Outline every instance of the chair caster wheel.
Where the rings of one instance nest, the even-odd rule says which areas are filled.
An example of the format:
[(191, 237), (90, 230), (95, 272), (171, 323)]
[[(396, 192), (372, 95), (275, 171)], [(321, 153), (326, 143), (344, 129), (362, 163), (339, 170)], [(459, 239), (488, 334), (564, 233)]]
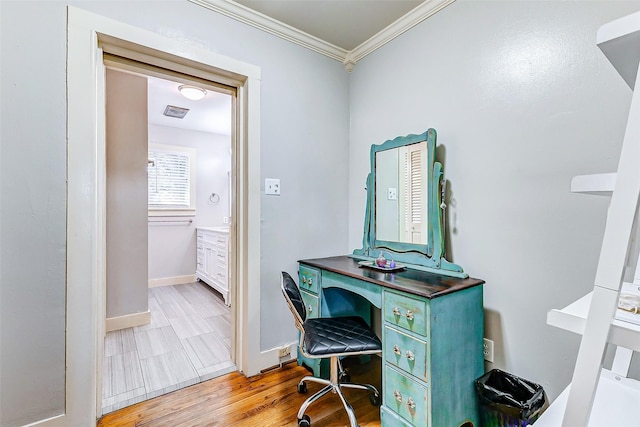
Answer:
[(351, 375), (346, 372), (342, 372), (339, 377), (339, 382), (342, 383), (350, 383), (351, 381)]
[(304, 382), (299, 383), (297, 387), (297, 391), (302, 394), (307, 393), (307, 387), (306, 382), (302, 381)]
[(301, 419), (298, 419), (298, 426), (301, 427), (310, 427), (311, 425), (309, 416), (305, 414)]
[(381, 406), (381, 398), (379, 394), (374, 393), (369, 396), (369, 400), (372, 406)]

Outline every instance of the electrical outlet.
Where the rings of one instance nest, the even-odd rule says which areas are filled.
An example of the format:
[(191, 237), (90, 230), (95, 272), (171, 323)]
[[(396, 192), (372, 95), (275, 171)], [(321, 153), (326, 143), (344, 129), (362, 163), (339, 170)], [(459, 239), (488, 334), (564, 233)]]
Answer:
[(268, 195), (280, 195), (280, 179), (265, 178), (265, 194)]
[(289, 346), (285, 346), (278, 349), (278, 356), (281, 358), (290, 355), (290, 348)]
[(397, 200), (397, 189), (395, 188), (390, 188), (392, 187), (388, 188), (388, 200)]
[(492, 363), (494, 362), (494, 341), (484, 338), (483, 341), (483, 349), (484, 359), (489, 362)]

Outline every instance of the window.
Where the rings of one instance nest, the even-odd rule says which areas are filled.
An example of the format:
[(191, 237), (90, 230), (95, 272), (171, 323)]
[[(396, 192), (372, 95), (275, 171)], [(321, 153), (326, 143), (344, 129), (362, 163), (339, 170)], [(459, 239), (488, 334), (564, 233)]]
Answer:
[(195, 215), (195, 161), (196, 153), (195, 149), (186, 147), (156, 144), (152, 142), (149, 146), (148, 155), (148, 201), (149, 215), (154, 216)]

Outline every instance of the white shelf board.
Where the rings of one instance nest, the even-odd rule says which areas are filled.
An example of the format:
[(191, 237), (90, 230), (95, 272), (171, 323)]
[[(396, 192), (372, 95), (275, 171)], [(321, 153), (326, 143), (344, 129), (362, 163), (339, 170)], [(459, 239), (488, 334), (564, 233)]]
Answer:
[(628, 85), (633, 89), (635, 84), (636, 77), (640, 60), (640, 12), (634, 13), (601, 26), (597, 33), (596, 41), (599, 47)]
[(615, 186), (617, 173), (606, 173), (583, 175), (573, 177), (571, 181), (571, 192), (611, 196)]
[[(591, 304), (592, 293), (590, 293), (562, 309), (553, 309), (548, 312), (547, 317), (547, 324), (572, 332), (582, 335), (584, 331), (588, 312)], [(609, 334), (609, 342), (618, 345), (640, 352), (640, 325), (615, 319), (613, 319)]]
[[(636, 380), (623, 377), (614, 374), (610, 371), (603, 369), (595, 396), (588, 427), (640, 427), (640, 413), (638, 406), (640, 399), (640, 383)], [(537, 427), (561, 427), (569, 392), (571, 385), (569, 385), (533, 425)]]

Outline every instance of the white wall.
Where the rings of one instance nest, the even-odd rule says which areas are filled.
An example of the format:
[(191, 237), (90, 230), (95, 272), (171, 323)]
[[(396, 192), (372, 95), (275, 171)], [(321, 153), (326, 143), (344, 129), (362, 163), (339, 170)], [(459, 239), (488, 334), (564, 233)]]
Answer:
[(616, 171), (630, 101), (631, 91), (594, 43), (598, 26), (640, 9), (640, 1), (608, 2), (469, 1), (459, 0), (358, 63), (350, 78), (351, 120), (349, 246), (360, 246), (365, 198), (363, 186), (368, 170), (368, 147), (399, 135), (418, 133), (432, 127), (438, 131), (439, 159), (443, 160), (449, 191), (449, 240), (454, 262), (461, 264), (471, 276), (485, 279), (486, 336), (495, 340), (495, 363), (487, 368), (498, 367), (540, 383), (553, 399), (571, 379), (580, 337), (546, 325), (546, 314), (549, 309), (562, 307), (588, 292), (592, 287), (603, 233), (608, 199), (569, 193), (570, 177), (579, 174)]
[[(196, 149), (196, 215), (192, 217), (193, 223), (177, 222), (150, 222), (154, 220), (167, 221), (177, 219), (170, 217), (153, 217), (149, 223), (149, 279), (164, 278), (196, 274), (196, 234), (195, 230), (197, 226), (229, 226), (223, 222), (223, 217), (229, 217), (229, 195), (228, 172), (231, 166), (230, 151), (230, 136), (194, 131), (149, 124), (149, 141), (153, 143), (191, 147)], [(212, 203), (209, 199), (212, 193), (219, 194), (219, 203)]]
[(340, 63), (185, 1), (53, 1), (0, 1), (1, 129), (2, 146), (0, 178), (2, 194), (0, 253), (2, 257), (0, 314), (2, 358), (0, 362), (0, 426), (13, 427), (64, 413), (65, 206), (66, 142), (66, 5), (70, 4), (110, 18), (179, 40), (186, 46), (200, 47), (261, 67), (261, 176), (282, 179), (282, 197), (262, 196), (261, 254), (261, 282), (250, 286), (261, 286), (261, 349), (269, 349), (295, 338), (296, 332), (279, 290), (279, 271), (295, 272), (298, 258), (347, 253), (347, 170), (349, 114), (348, 105), (348, 75)]

